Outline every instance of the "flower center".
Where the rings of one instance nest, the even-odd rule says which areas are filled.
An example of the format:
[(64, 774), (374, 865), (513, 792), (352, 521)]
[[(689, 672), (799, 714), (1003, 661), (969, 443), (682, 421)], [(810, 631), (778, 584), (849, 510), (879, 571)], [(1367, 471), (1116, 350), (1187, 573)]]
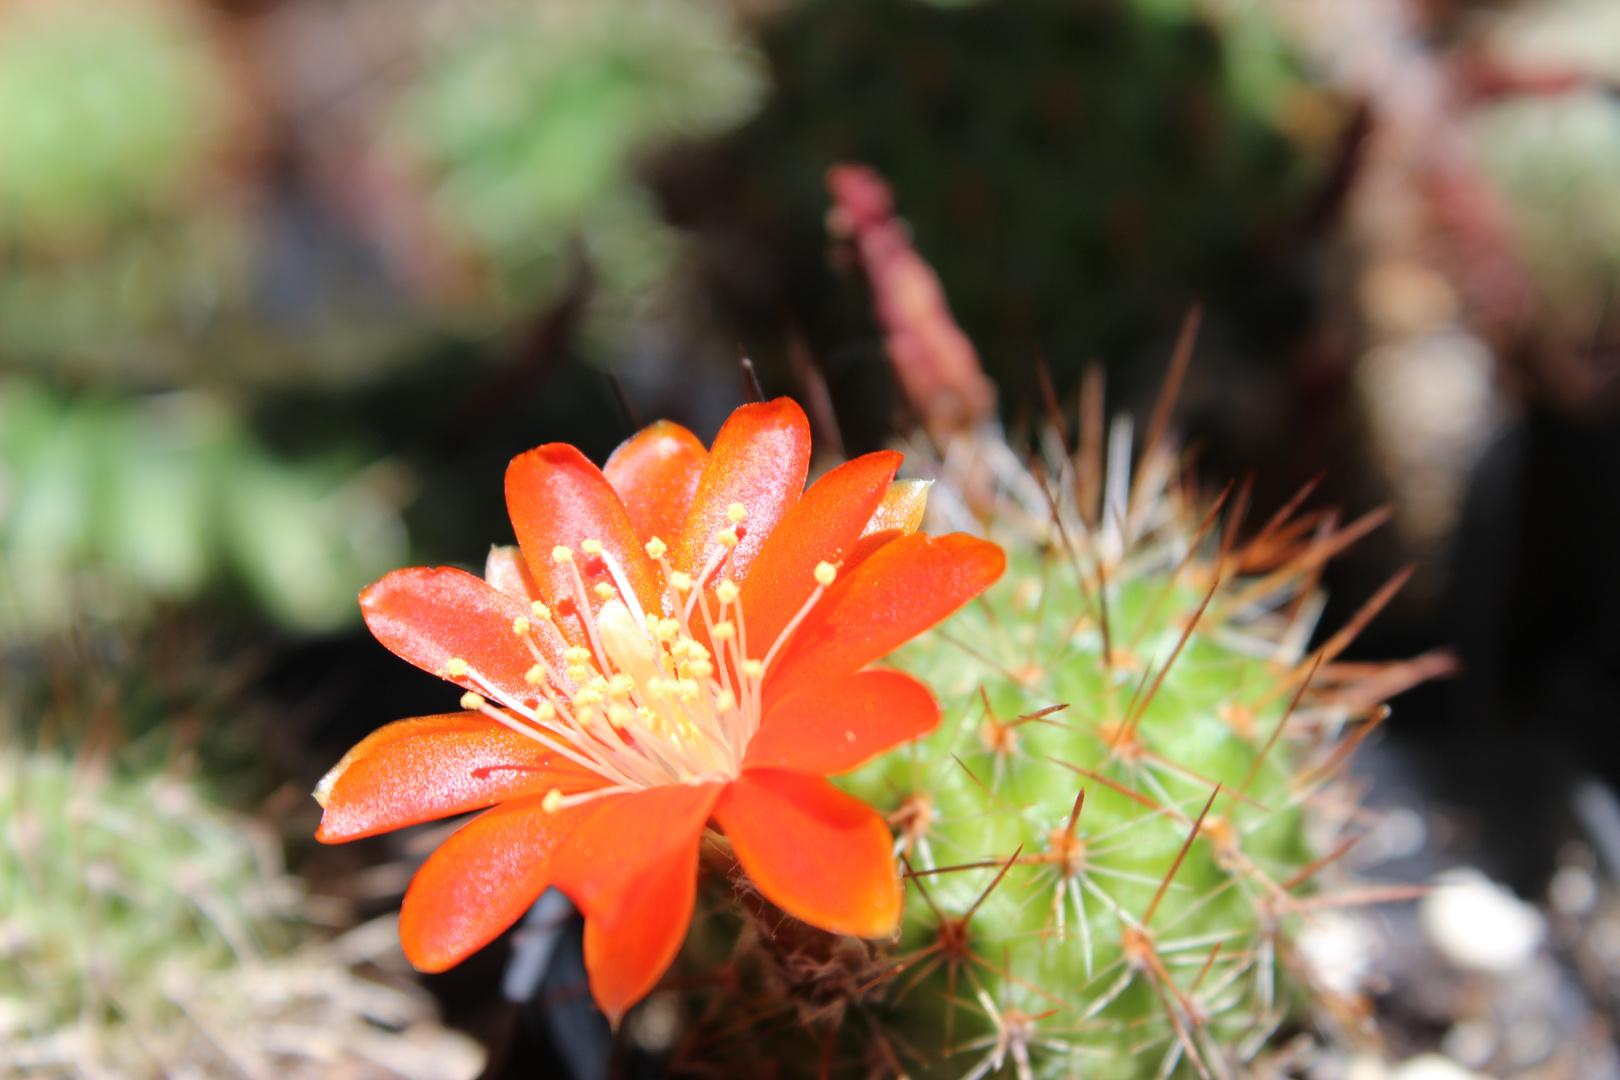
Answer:
[[(715, 533), (716, 551), (696, 577), (671, 568), (665, 543), (655, 537), (644, 546), (662, 570), (664, 613), (643, 612), (620, 564), (596, 539), (579, 545), (583, 555), (601, 560), (611, 578), (588, 591), (571, 547), (554, 547), (551, 558), (571, 571), (574, 597), (590, 645), (563, 648), (564, 667), (558, 672), (541, 648), (536, 634), (550, 634), (554, 643), (565, 642), (546, 604), (533, 602), (532, 617), (515, 619), (512, 629), (535, 661), (525, 677), (534, 694), (520, 698), (502, 690), (461, 659), (449, 660), (444, 674), (468, 679), (482, 691), (464, 694), (462, 708), (478, 711), (600, 775), (608, 785), (578, 794), (549, 791), (543, 803), (551, 811), (603, 796), (676, 783), (692, 784), (735, 778), (762, 717), (761, 687), (777, 655), (835, 578), (836, 567), (823, 561), (815, 568), (813, 592), (760, 659), (751, 655), (739, 588), (729, 573), (745, 512), (740, 503), (728, 507), (730, 526)], [(704, 584), (718, 573), (713, 610)], [(709, 647), (695, 639), (694, 624), (703, 626)], [(601, 603), (593, 613), (591, 591)]]

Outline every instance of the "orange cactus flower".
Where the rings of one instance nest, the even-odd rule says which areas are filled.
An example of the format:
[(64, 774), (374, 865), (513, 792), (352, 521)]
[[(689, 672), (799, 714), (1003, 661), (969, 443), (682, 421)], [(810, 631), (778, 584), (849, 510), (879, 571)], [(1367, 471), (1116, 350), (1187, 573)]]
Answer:
[(404, 898), (399, 931), (407, 957), (422, 971), (446, 970), (502, 933), (552, 884), (570, 896), (586, 916), (585, 959), (594, 997), (613, 1021), (651, 989), (674, 959), (691, 920), (700, 836), (713, 820), (759, 891), (789, 914), (829, 931), (876, 939), (894, 932), (903, 902), (889, 831), (881, 816), (825, 779), (936, 727), (939, 711), (927, 689), (908, 675), (867, 665), (964, 605), (1001, 575), (1005, 556), (995, 545), (963, 535), (917, 535), (925, 494), (922, 485), (893, 480), (901, 455), (882, 451), (842, 464), (804, 490), (810, 451), (809, 425), (796, 403), (782, 399), (738, 408), (708, 451), (684, 427), (658, 422), (625, 442), (600, 471), (570, 445), (548, 444), (515, 458), (506, 475), (506, 496), (520, 548), (493, 550), (484, 580), (452, 568), (396, 570), (361, 593), (361, 605), (372, 633), (396, 655), (464, 687), (463, 712), (404, 720), (384, 727), (351, 750), (316, 788), (324, 812), (317, 839), (338, 842), (488, 807), (444, 842), (418, 871)]

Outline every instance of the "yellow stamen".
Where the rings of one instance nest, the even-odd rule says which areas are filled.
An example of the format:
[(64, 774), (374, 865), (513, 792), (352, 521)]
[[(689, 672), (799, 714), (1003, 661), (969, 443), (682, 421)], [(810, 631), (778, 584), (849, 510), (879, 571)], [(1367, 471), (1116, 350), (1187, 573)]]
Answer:
[(742, 674), (747, 678), (755, 679), (761, 677), (764, 671), (764, 665), (760, 660), (754, 659), (745, 659), (741, 665)]
[(560, 808), (564, 797), (560, 789), (550, 789), (542, 799), (542, 808), (549, 813), (556, 813)]
[(729, 549), (734, 548), (739, 541), (736, 531), (728, 528), (720, 530), (715, 533), (714, 539), (723, 546)]
[(836, 568), (830, 563), (823, 561), (818, 563), (814, 571), (814, 577), (817, 583), (823, 587), (829, 587), (836, 578)]
[(577, 646), (568, 648), (564, 654), (565, 662), (572, 666), (588, 665), (593, 660), (590, 650)]
[(551, 611), (545, 604), (539, 601), (533, 601), (530, 606), (532, 614), (537, 618), (543, 621), (549, 621), (551, 618)]
[(526, 683), (531, 686), (538, 686), (544, 681), (545, 675), (545, 671), (543, 665), (537, 663), (529, 668), (525, 673), (524, 678)]
[(571, 548), (561, 545), (553, 547), (551, 554), (555, 563), (562, 564), (572, 562), (573, 558), (573, 552)]
[(645, 551), (650, 558), (656, 560), (663, 558), (667, 551), (667, 547), (663, 541), (656, 537), (652, 537), (644, 546)]
[(684, 594), (690, 591), (693, 586), (692, 578), (687, 573), (676, 571), (669, 575), (669, 584), (679, 593)]
[(585, 539), (580, 546), (581, 550), (586, 554), (595, 556), (599, 556), (603, 554), (603, 548), (601, 542), (595, 539)]
[(734, 524), (741, 523), (746, 517), (746, 508), (739, 502), (733, 502), (727, 506), (727, 516), (729, 521)]
[(728, 641), (735, 637), (735, 625), (729, 621), (721, 621), (714, 625), (711, 632), (712, 639), (719, 642)]
[(455, 678), (459, 678), (464, 676), (468, 673), (469, 667), (465, 660), (458, 658), (450, 658), (445, 665), (445, 672), (448, 677)]
[(610, 599), (616, 595), (613, 586), (603, 582), (594, 585), (594, 591), (598, 598), (605, 600)]
[(728, 604), (735, 602), (738, 597), (740, 589), (730, 578), (724, 578), (717, 587), (716, 594), (721, 603)]
[(515, 635), (522, 636), (528, 633), (530, 629), (530, 622), (525, 618), (520, 616), (513, 619), (512, 628)]
[(728, 712), (736, 707), (737, 702), (733, 693), (728, 689), (722, 689), (714, 698), (714, 707), (717, 712), (722, 713)]
[(486, 703), (484, 698), (480, 695), (474, 692), (469, 691), (462, 696), (460, 700), (460, 704), (463, 709), (469, 711), (480, 711)]

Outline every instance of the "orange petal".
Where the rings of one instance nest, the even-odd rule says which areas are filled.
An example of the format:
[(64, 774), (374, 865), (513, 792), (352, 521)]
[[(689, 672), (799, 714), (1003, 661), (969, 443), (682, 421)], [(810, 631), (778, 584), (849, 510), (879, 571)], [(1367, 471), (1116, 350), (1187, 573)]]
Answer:
[(726, 513), (732, 504), (741, 504), (747, 514), (739, 529), (740, 542), (732, 553), (733, 578), (741, 585), (766, 538), (803, 492), (810, 456), (810, 434), (807, 419), (798, 404), (786, 397), (769, 402), (745, 405), (734, 411), (718, 434), (704, 468), (688, 519), (677, 543), (672, 545), (671, 558), (673, 568), (696, 575), (719, 548), (713, 535), (731, 525)]
[[(360, 603), (367, 626), (385, 647), (424, 670), (447, 679), (446, 663), (453, 658), (463, 660), (496, 687), (520, 701), (535, 699), (535, 691), (523, 678), (535, 661), (512, 629), (515, 618), (531, 616), (529, 604), (503, 593), (468, 572), (447, 568), (407, 568), (393, 572), (361, 592)], [(554, 668), (562, 669), (564, 643), (542, 626), (532, 633)], [(467, 675), (450, 680), (484, 694), (486, 690)]]
[(765, 710), (792, 692), (852, 673), (944, 619), (995, 581), (1005, 569), (1005, 554), (997, 545), (959, 533), (935, 538), (916, 533), (885, 545), (831, 586), (826, 596), (808, 616), (766, 676)]
[(594, 804), (547, 813), (538, 797), (509, 801), (479, 816), (442, 843), (417, 872), (406, 893), (400, 914), (399, 935), (407, 959), (421, 972), (443, 972), (493, 940), (526, 912), (551, 880), (550, 868), (556, 849), (576, 828), (584, 811)]
[(602, 472), (618, 494), (642, 542), (657, 536), (671, 543), (680, 535), (695, 495), (707, 453), (699, 439), (681, 425), (665, 420), (653, 423), (622, 443), (609, 457)]
[(838, 466), (819, 478), (785, 514), (764, 542), (740, 593), (752, 655), (761, 658), (815, 588), (814, 570), (819, 562), (841, 563), (883, 499), (904, 456), (891, 450), (868, 454)]
[(928, 490), (933, 481), (913, 479), (895, 480), (869, 520), (845, 562), (845, 569), (851, 569), (880, 547), (895, 539), (915, 533), (920, 527), (926, 512)]
[(484, 578), (487, 583), (502, 593), (525, 602), (541, 599), (537, 585), (518, 547), (514, 545), (492, 545), (486, 560)]
[(557, 625), (574, 645), (587, 646), (589, 639), (578, 614), (573, 570), (553, 558), (553, 549), (562, 546), (572, 549), (574, 562), (583, 578), (593, 612), (605, 602), (593, 592), (598, 583), (615, 584), (604, 559), (584, 553), (582, 543), (595, 539), (618, 561), (643, 611), (663, 612), (662, 574), (646, 555), (625, 508), (601, 472), (574, 447), (555, 442), (524, 453), (511, 461), (506, 474), (506, 501), (522, 552)]
[(775, 770), (749, 769), (728, 787), (713, 811), (741, 864), (763, 895), (795, 918), (831, 932), (876, 939), (891, 934), (898, 924), (903, 896), (892, 850), (892, 836), (886, 824), (868, 805), (840, 791), (823, 778)]
[(350, 750), (324, 777), (315, 791), (324, 813), (315, 838), (324, 843), (337, 843), (483, 808), (521, 795), (543, 795), (554, 787), (569, 794), (602, 786), (606, 781), (593, 772), (478, 713), (464, 712), (401, 720), (378, 729)]
[(692, 915), (696, 888), (696, 844), (684, 858), (671, 858), (649, 866), (612, 920), (598, 916), (587, 920), (584, 936), (584, 959), (594, 1000), (616, 1028), (625, 1011), (651, 991), (682, 949)]
[(898, 671), (876, 669), (859, 672), (797, 693), (774, 705), (749, 743), (742, 768), (777, 768), (819, 776), (851, 771), (878, 754), (933, 730), (939, 722), (939, 709), (927, 687), (914, 678)]
[(669, 785), (583, 805), (588, 815), (555, 855), (552, 867), (554, 883), (574, 900), (587, 917), (587, 968), (594, 998), (613, 1021), (656, 984), (678, 951), (690, 921), (699, 838), (723, 785), (712, 783), (697, 786)]

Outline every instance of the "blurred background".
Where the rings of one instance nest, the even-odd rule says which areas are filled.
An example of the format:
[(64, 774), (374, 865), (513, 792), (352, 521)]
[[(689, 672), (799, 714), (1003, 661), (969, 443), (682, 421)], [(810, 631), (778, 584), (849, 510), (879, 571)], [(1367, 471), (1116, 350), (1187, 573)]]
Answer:
[[(1148, 410), (1185, 310), (1201, 301), (1204, 324), (1178, 418), (1208, 480), (1252, 477), (1261, 518), (1320, 473), (1312, 505), (1394, 508), (1393, 520), (1328, 573), (1330, 629), (1408, 562), (1414, 578), (1356, 647), (1367, 658), (1454, 648), (1463, 674), (1407, 694), (1365, 767), (1374, 802), (1407, 808), (1420, 831), (1397, 856), (1477, 866), (1549, 911), (1596, 1024), (1620, 1015), (1620, 918), (1600, 917), (1620, 840), (1620, 574), (1620, 3), (1596, 0), (0, 0), (0, 723), (12, 786), (0, 790), (17, 850), (49, 842), (20, 792), (41, 754), (104, 777), (106, 799), (160, 809), (150, 842), (184, 871), (150, 871), (188, 895), (245, 874), (259, 898), (234, 920), (271, 953), (389, 986), (391, 1005), (287, 987), (277, 1008), (352, 1015), (357, 1030), (322, 1051), (390, 1075), (464, 1077), (567, 1047), (492, 998), (506, 954), (498, 948), (420, 989), (376, 931), (436, 835), (415, 833), (315, 851), (312, 784), (350, 744), (384, 721), (453, 707), (456, 691), (393, 660), (359, 626), (356, 590), (402, 564), (481, 565), (489, 544), (511, 542), (499, 478), (510, 456), (545, 441), (572, 441), (598, 461), (641, 423), (668, 416), (708, 439), (747, 392), (738, 352), (752, 357), (765, 392), (807, 402), (826, 453), (875, 450), (919, 423), (897, 384), (858, 264), (828, 236), (825, 169), (846, 160), (876, 167), (999, 390), (1000, 419), (1016, 441), (1043, 417), (1042, 365), (1060, 402), (1073, 403), (1088, 365), (1106, 369), (1111, 408)], [(50, 933), (71, 944), (82, 925), (40, 929), (0, 907), (0, 1033), (52, 1030), (46, 1005), (91, 992), (83, 954), (56, 976), (24, 961)], [(194, 812), (236, 837), (214, 879), (197, 870), (199, 826), (163, 831)], [(243, 954), (198, 941), (192, 982), (158, 995), (176, 1003)], [(1452, 1005), (1410, 1005), (1413, 1051), (1438, 1045)], [(113, 847), (62, 888), (119, 871)], [(134, 939), (112, 968), (146, 972)], [(115, 905), (92, 917), (114, 940)]]

